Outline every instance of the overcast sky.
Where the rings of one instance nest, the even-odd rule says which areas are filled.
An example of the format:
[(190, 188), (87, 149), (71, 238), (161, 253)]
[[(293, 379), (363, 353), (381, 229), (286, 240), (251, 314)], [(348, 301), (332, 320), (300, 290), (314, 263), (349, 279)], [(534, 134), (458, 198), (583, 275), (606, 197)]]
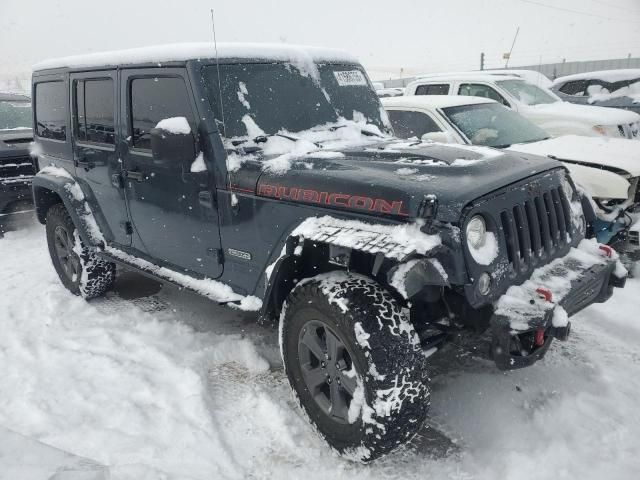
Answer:
[(403, 68), (405, 75), (418, 72), (478, 68), (480, 52), (485, 51), (487, 67), (496, 67), (502, 64), (502, 53), (508, 51), (518, 25), (520, 30), (511, 61), (512, 65), (547, 62), (626, 57), (628, 53), (640, 57), (640, 0), (323, 0), (311, 2), (300, 0), (241, 0), (229, 1), (181, 0), (0, 0), (0, 71), (3, 75), (28, 73), (33, 63), (50, 57), (163, 43), (211, 40), (210, 8), (214, 8), (218, 41), (250, 41), (316, 45), (342, 48), (359, 56), (374, 78), (388, 77)]

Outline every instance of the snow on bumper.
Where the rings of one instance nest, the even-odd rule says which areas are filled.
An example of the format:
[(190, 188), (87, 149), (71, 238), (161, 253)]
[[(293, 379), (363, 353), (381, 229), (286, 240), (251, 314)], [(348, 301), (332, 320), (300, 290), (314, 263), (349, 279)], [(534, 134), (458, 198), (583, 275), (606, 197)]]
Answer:
[(529, 366), (544, 356), (553, 338), (564, 340), (568, 337), (570, 329), (569, 317), (592, 303), (601, 303), (609, 299), (613, 292), (613, 287), (623, 287), (626, 281), (627, 271), (622, 265), (616, 252), (608, 246), (598, 244), (595, 240), (583, 240), (577, 247), (572, 249), (565, 257), (558, 259), (534, 271), (530, 278), (521, 285), (510, 287), (507, 291), (496, 303), (491, 325), (493, 335), (492, 346), (492, 353), (497, 366), (502, 369), (513, 369)]

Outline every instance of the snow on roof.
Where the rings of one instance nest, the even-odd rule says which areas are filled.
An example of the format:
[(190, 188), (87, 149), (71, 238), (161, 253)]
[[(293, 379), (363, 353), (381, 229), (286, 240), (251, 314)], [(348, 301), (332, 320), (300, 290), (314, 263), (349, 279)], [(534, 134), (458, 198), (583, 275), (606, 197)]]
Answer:
[(487, 103), (498, 103), (493, 100), (488, 98), (469, 96), (447, 95), (414, 95), (410, 96), (384, 98), (380, 99), (384, 107), (405, 107), (428, 108), (443, 108), (466, 105), (471, 105)]
[(553, 83), (554, 86), (568, 81), (596, 79), (610, 82), (614, 82), (628, 80), (632, 80), (640, 77), (640, 69), (620, 69), (616, 70), (607, 70), (574, 74), (557, 78)]
[(436, 79), (444, 78), (453, 79), (467, 79), (472, 76), (475, 79), (489, 81), (495, 81), (497, 76), (500, 79), (523, 79), (522, 77), (515, 73), (511, 75), (503, 73), (503, 71), (497, 71), (493, 72), (484, 70), (482, 71), (454, 72), (448, 72), (416, 75), (416, 80), (425, 80), (433, 78)]
[[(101, 52), (46, 60), (33, 66), (33, 71), (58, 68), (85, 68), (94, 67), (183, 61), (195, 59), (213, 59), (217, 56), (213, 43), (193, 43), (169, 44), (113, 51)], [(358, 63), (357, 59), (349, 54), (340, 50), (306, 46), (259, 43), (218, 43), (218, 57), (225, 59), (236, 58), (259, 59), (282, 61), (290, 61), (295, 64), (310, 61), (342, 61), (350, 63)]]

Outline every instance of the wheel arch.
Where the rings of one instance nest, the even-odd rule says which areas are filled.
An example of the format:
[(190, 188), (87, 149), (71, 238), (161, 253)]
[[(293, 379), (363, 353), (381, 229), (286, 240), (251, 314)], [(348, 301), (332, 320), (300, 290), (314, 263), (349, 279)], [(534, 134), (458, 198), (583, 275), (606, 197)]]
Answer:
[(41, 224), (45, 224), (47, 213), (52, 206), (61, 203), (65, 206), (75, 225), (81, 238), (86, 245), (93, 247), (103, 247), (103, 242), (98, 240), (95, 235), (91, 235), (87, 217), (91, 216), (83, 196), (81, 199), (76, 192), (82, 192), (78, 183), (71, 178), (39, 172), (34, 178), (32, 185), (34, 203), (38, 220)]
[[(424, 295), (431, 300), (440, 297), (441, 288), (450, 286), (447, 276), (437, 259), (420, 256), (411, 256), (401, 260), (386, 257), (382, 252), (373, 253), (352, 247), (344, 247), (327, 242), (309, 241), (298, 235), (288, 235), (280, 255), (267, 269), (267, 285), (260, 315), (263, 320), (272, 321), (278, 318), (284, 301), (300, 280), (335, 270), (343, 270), (367, 276), (385, 288), (400, 302), (404, 303), (413, 296)], [(402, 271), (402, 287), (394, 278), (397, 271)], [(404, 265), (408, 268), (401, 270)]]

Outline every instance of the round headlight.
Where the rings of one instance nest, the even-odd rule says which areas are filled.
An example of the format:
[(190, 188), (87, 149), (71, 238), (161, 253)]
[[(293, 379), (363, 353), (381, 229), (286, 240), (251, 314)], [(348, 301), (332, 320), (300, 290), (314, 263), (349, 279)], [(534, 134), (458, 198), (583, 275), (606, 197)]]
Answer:
[(489, 274), (485, 272), (480, 275), (480, 276), (477, 284), (479, 293), (484, 296), (488, 294), (490, 290), (491, 286), (491, 278)]
[(481, 215), (476, 215), (467, 223), (466, 230), (466, 237), (468, 245), (471, 248), (477, 250), (484, 246), (486, 242), (486, 224), (484, 219)]

